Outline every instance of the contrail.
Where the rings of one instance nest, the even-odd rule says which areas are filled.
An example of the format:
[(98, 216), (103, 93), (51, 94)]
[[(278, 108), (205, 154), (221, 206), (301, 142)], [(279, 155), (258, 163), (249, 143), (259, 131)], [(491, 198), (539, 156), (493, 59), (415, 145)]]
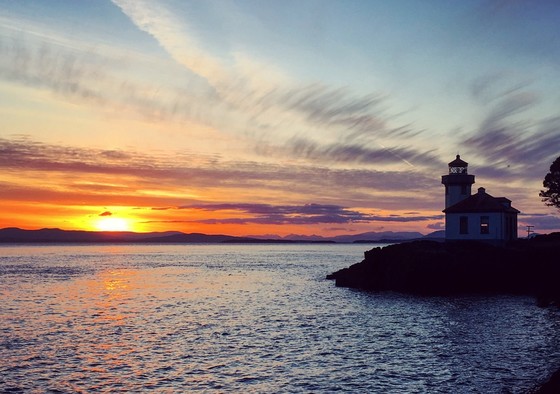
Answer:
[(387, 151), (402, 161), (409, 166), (415, 168), (415, 166), (407, 160), (394, 152), (389, 148), (388, 148), (382, 144), (378, 143), (379, 146)]

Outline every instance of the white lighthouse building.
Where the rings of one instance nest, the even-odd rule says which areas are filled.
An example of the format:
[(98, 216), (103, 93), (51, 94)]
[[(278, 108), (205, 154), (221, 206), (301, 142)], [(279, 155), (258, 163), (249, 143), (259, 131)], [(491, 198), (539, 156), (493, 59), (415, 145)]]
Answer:
[(468, 163), (463, 161), (458, 154), (456, 159), (449, 163), (449, 175), (442, 175), (442, 182), (445, 186), (445, 226), (446, 240), (471, 240), (486, 241), (494, 243), (502, 243), (517, 238), (517, 216), (519, 211), (511, 206), (511, 201), (504, 197), (494, 197), (486, 193), (485, 189), (481, 187), (476, 194), (471, 194), (471, 187), (475, 182), (475, 176), (468, 174)]

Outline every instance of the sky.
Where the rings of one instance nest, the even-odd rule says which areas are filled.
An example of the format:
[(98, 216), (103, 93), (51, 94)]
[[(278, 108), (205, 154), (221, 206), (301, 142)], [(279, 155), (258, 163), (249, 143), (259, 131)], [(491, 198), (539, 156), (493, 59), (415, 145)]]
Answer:
[(560, 151), (560, 1), (499, 0), (427, 1), (327, 0), (217, 0), (209, 1), (167, 0), (0, 0), (0, 226), (31, 229), (175, 231), (238, 235), (335, 235), (377, 231), (417, 231), (425, 234), (444, 228), (444, 191), (440, 177), (448, 172), (447, 164), (459, 153), (477, 179), (472, 191), (482, 185), (490, 195), (509, 198), (519, 211), (519, 231), (522, 236), (528, 224), (541, 233), (560, 231), (560, 212), (541, 203), (542, 180)]

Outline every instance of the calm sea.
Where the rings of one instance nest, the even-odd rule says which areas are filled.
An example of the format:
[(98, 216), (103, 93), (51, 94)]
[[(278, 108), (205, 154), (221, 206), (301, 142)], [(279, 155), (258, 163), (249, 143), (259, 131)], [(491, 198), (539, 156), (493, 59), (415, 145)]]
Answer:
[(368, 245), (90, 245), (0, 246), (0, 392), (82, 392), (199, 392), (288, 393), (292, 392), (419, 393), (521, 393), (543, 379), (560, 364), (560, 319), (557, 311), (537, 308), (533, 299), (525, 297), (484, 297), (420, 298), (395, 294), (376, 294), (335, 287), (324, 275), (360, 261)]

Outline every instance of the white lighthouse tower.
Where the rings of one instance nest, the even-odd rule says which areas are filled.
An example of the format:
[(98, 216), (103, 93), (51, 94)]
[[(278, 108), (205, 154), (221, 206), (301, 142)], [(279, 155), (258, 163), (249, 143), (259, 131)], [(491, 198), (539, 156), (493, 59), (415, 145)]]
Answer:
[(449, 175), (442, 175), (442, 182), (445, 186), (445, 208), (448, 208), (465, 199), (471, 195), (471, 186), (475, 183), (475, 179), (474, 175), (469, 175), (467, 169), (468, 163), (460, 159), (460, 155), (457, 155), (455, 160), (449, 163), (448, 162), (449, 170)]

